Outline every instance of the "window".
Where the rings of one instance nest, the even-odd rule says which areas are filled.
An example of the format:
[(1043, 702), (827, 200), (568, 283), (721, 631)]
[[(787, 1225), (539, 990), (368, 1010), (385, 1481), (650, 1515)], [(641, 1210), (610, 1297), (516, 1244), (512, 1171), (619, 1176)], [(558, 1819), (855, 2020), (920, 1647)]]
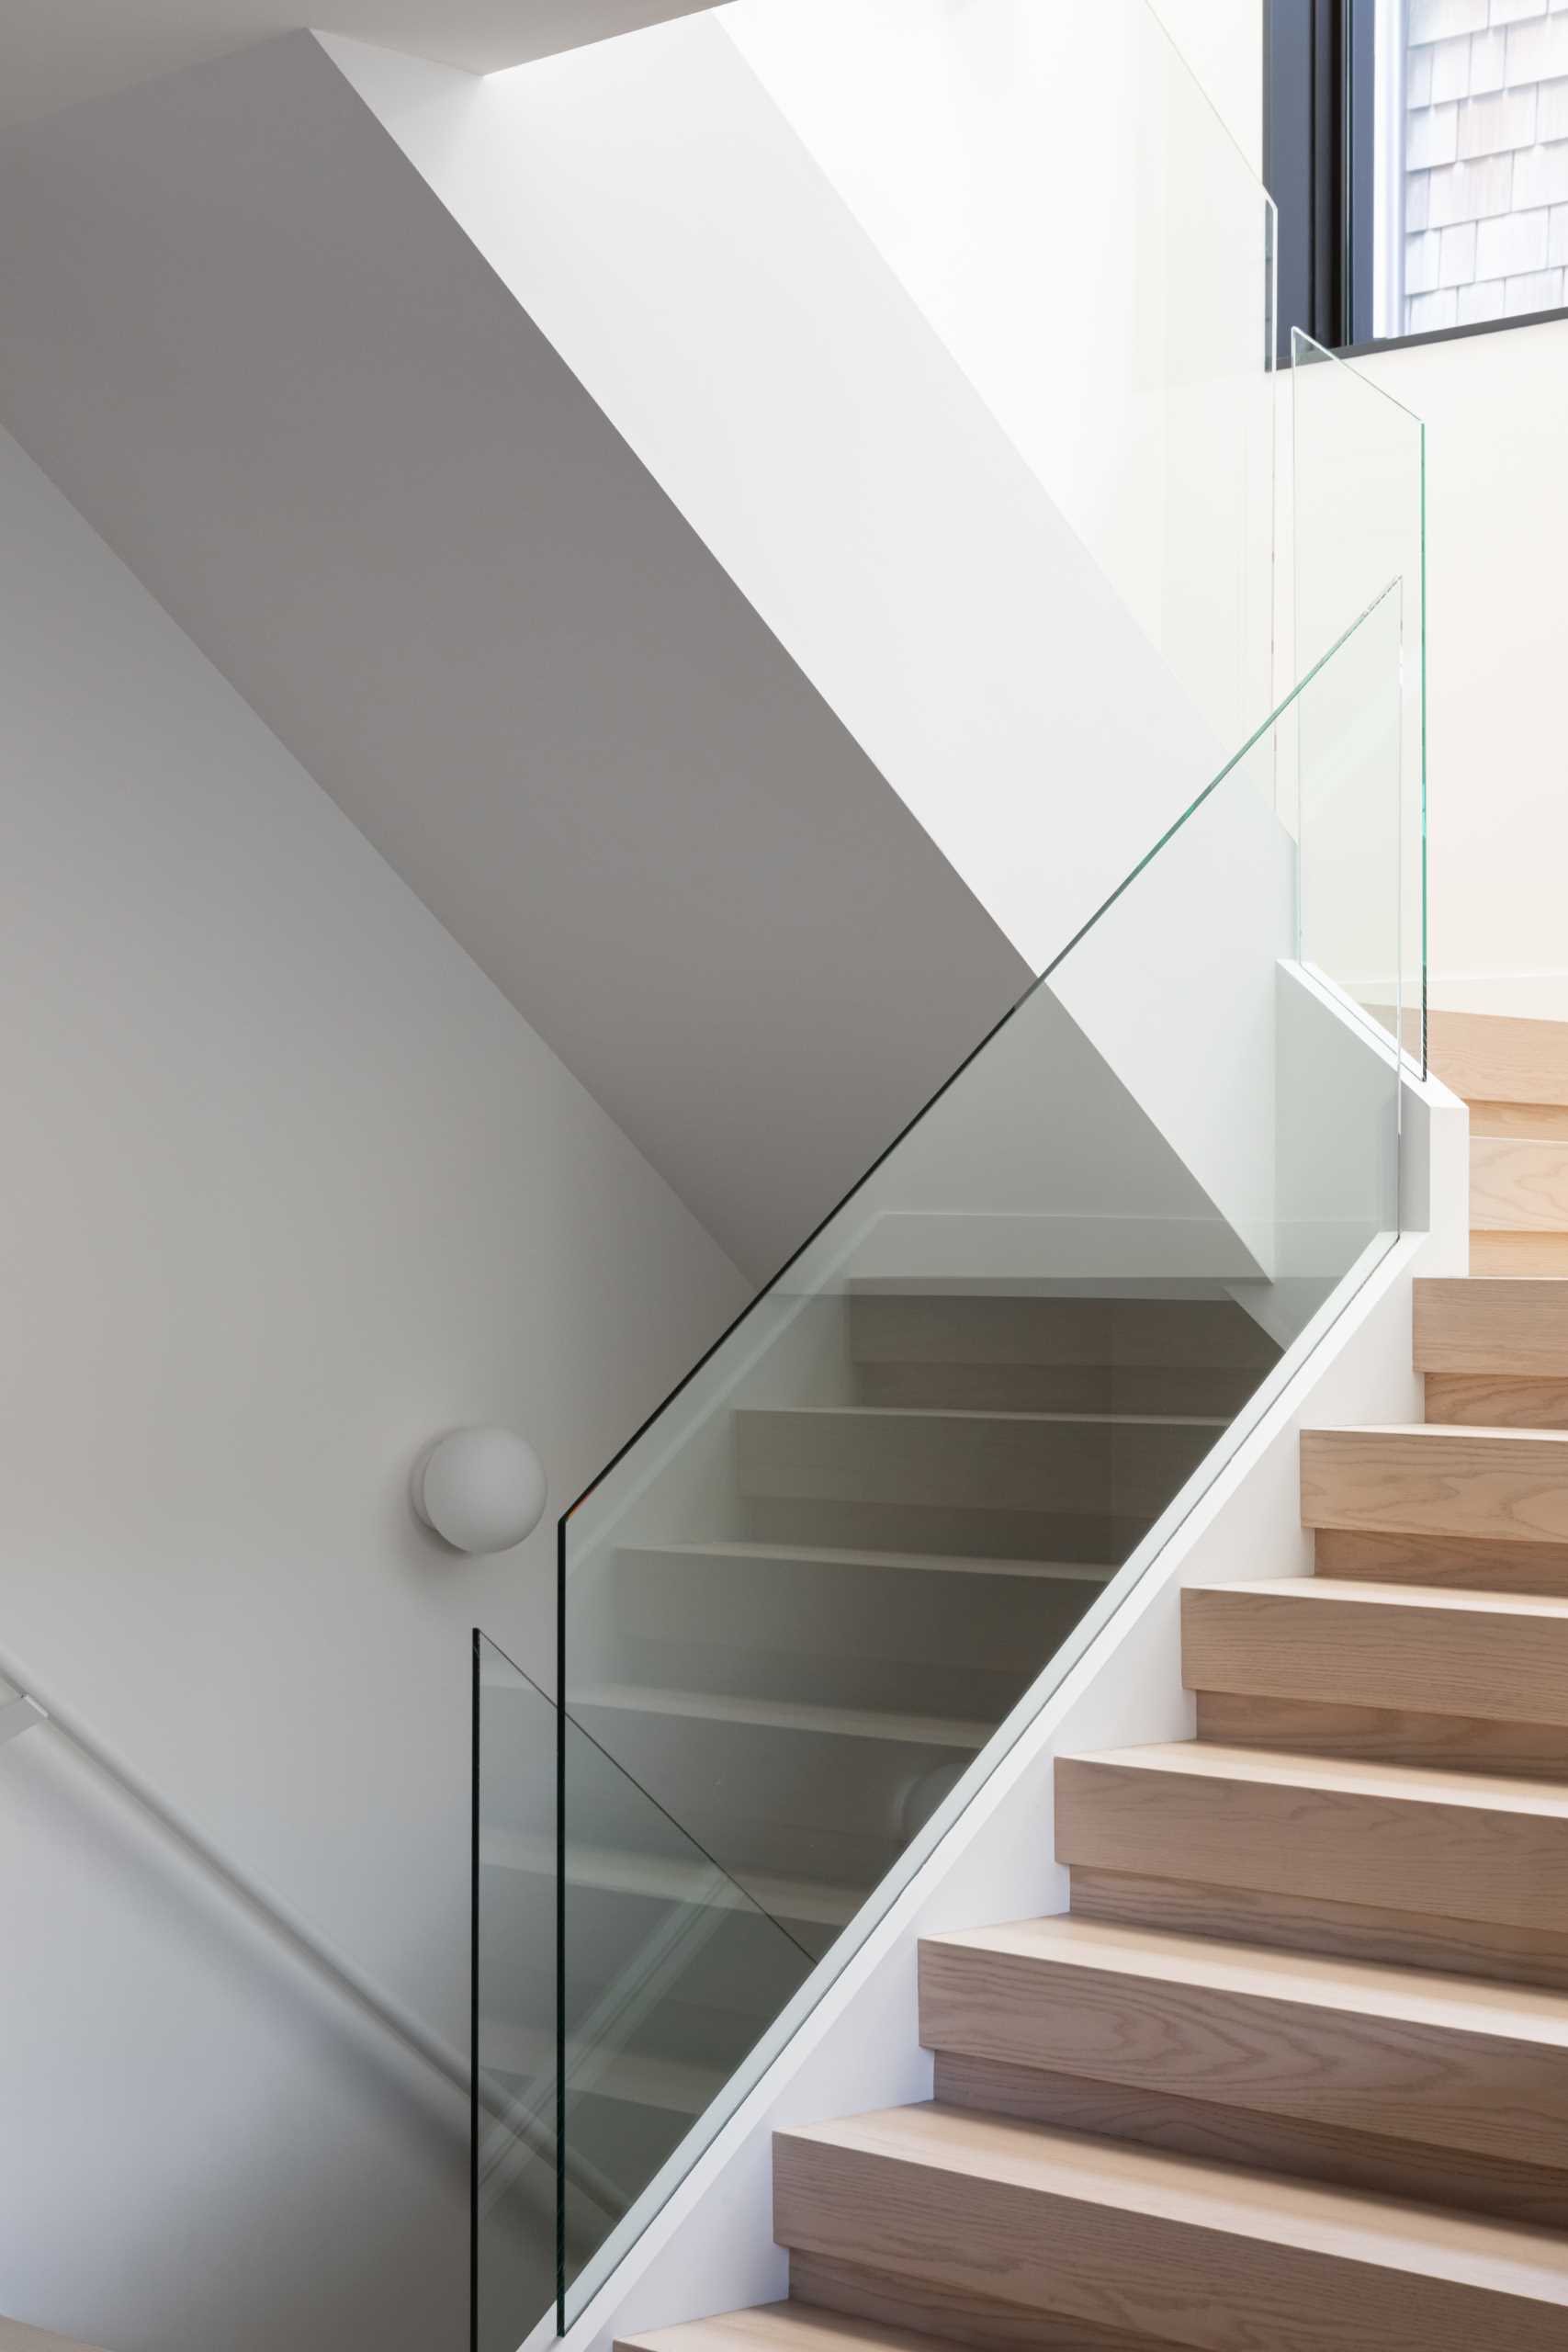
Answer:
[(1268, 178), (1280, 212), (1280, 356), (1296, 324), (1330, 347), (1498, 324), (1562, 309), (1568, 303), (1568, 0), (1269, 0)]

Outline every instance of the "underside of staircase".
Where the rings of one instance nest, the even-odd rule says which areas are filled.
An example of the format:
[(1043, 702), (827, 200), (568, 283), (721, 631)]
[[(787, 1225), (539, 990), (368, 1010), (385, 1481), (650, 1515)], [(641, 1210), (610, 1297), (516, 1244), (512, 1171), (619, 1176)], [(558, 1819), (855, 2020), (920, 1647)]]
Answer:
[(1302, 1446), (1303, 1521), (1315, 1534), (1315, 1576), (1187, 1589), (1183, 1598), (1182, 1676), (1197, 1698), (1195, 1739), (1060, 1759), (1055, 1775), (1055, 1852), (1071, 1872), (1068, 1913), (929, 1939), (920, 1951), (920, 2039), (935, 2056), (932, 2102), (780, 2132), (774, 2143), (774, 2234), (790, 2257), (790, 2300), (626, 2340), (627, 2352), (893, 2352), (946, 2343), (1088, 2352), (1563, 2352), (1568, 2312), (1568, 1025), (1438, 1016), (1432, 1061), (1472, 1107), (1472, 1276), (1416, 1283), (1414, 1362), (1427, 1382), (1424, 1424), (1308, 1431)]

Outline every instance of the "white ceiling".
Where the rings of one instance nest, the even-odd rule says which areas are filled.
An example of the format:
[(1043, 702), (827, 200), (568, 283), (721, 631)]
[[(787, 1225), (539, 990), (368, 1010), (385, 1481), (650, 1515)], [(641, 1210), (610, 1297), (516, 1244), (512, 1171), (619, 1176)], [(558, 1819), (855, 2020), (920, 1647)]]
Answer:
[(106, 95), (197, 62), (231, 52), (270, 35), (310, 25), (478, 73), (488, 73), (700, 10), (712, 0), (321, 0), (302, 16), (300, 0), (0, 0), (0, 128), (38, 119), (85, 98)]

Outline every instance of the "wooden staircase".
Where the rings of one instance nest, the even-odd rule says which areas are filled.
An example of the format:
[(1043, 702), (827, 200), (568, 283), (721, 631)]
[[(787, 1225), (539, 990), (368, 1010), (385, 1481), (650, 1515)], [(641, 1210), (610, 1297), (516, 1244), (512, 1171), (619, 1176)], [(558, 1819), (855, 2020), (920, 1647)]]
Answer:
[[(1072, 1872), (1068, 1914), (927, 1939), (920, 1950), (919, 2030), (935, 2064), (932, 2103), (783, 2132), (775, 2138), (774, 2234), (790, 2254), (790, 2301), (628, 2340), (632, 2352), (926, 2352), (935, 2340), (1021, 2352), (1563, 2352), (1568, 2344), (1568, 1026), (1438, 1020), (1434, 1063), (1458, 1080), (1477, 1118), (1473, 1276), (1416, 1284), (1414, 1360), (1428, 1382), (1424, 1425), (1313, 1431), (1302, 1441), (1303, 1520), (1314, 1532), (1316, 1577), (1187, 1589), (1181, 1627), (1184, 1681), (1197, 1694), (1196, 1738), (1059, 1760), (1055, 1776), (1056, 1853)], [(1535, 1221), (1561, 1197), (1562, 1227)]]

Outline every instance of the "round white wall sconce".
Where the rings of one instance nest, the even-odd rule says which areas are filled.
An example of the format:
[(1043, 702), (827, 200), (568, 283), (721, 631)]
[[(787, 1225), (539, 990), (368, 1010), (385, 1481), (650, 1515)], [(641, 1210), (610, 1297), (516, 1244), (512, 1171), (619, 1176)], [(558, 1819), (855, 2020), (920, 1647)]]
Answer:
[(448, 1545), (466, 1554), (498, 1554), (516, 1546), (536, 1527), (544, 1512), (547, 1490), (544, 1470), (532, 1446), (517, 1433), (500, 1428), (479, 1427), (457, 1430), (434, 1442), (415, 1462), (410, 1493), (416, 1516)]

